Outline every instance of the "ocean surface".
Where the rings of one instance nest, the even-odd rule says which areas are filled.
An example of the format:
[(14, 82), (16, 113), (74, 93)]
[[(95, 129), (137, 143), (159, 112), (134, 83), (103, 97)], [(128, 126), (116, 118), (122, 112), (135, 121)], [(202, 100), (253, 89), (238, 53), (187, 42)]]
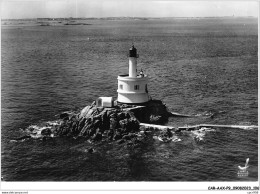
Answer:
[[(55, 25), (41, 26), (36, 21), (2, 22), (1, 60), (1, 175), (3, 181), (258, 181), (258, 129), (221, 128), (215, 127), (203, 137), (203, 141), (196, 141), (192, 132), (185, 132), (178, 134), (179, 142), (162, 143), (153, 137), (158, 135), (158, 131), (153, 132), (140, 146), (132, 148), (123, 144), (102, 142), (92, 145), (84, 139), (57, 137), (44, 141), (40, 139), (32, 139), (14, 142), (10, 140), (24, 135), (24, 130), (31, 125), (39, 125), (44, 122), (56, 120), (63, 111), (79, 111), (100, 96), (117, 96), (117, 75), (128, 72), (128, 51), (133, 42), (139, 53), (138, 68), (143, 70), (149, 77), (148, 90), (153, 99), (163, 100), (171, 111), (198, 116), (191, 118), (172, 117), (167, 124), (176, 127), (204, 123), (228, 125), (258, 125), (258, 27), (256, 18), (182, 18), (177, 19), (121, 20), (89, 20), (81, 21), (91, 25), (64, 25), (54, 22)], [(249, 160), (248, 176), (238, 177), (238, 166), (244, 166), (247, 157)], [(97, 151), (91, 154), (85, 151), (91, 145)], [(207, 115), (214, 115), (210, 119)]]

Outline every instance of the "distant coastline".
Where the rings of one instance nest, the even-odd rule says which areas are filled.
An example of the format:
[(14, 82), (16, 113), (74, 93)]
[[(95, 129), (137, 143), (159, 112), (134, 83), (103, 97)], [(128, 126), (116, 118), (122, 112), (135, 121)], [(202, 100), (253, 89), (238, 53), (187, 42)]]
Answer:
[(66, 18), (25, 18), (9, 19), (7, 18), (3, 19), (2, 17), (1, 21), (61, 21), (80, 20), (142, 20), (167, 19), (216, 19), (235, 18), (233, 19), (242, 18), (253, 18), (257, 19), (257, 17), (251, 16), (222, 16), (220, 17), (92, 17), (88, 18), (82, 17), (76, 18), (72, 17)]
[(193, 21), (204, 20), (212, 20), (210, 21), (225, 20), (235, 21), (246, 20), (257, 20), (257, 17), (250, 16), (248, 17), (222, 16), (224, 17), (109, 17), (95, 18), (97, 17), (89, 18), (71, 18), (73, 17), (67, 18), (43, 18), (11, 19), (2, 19), (1, 22), (1, 26), (4, 27), (13, 27), (17, 26), (21, 27), (30, 26), (51, 27), (56, 26), (84, 26), (95, 25), (98, 21), (102, 22), (111, 21), (120, 22), (127, 21), (125, 22), (134, 21), (154, 21), (159, 20), (164, 21), (168, 20), (169, 21), (174, 21), (178, 20), (182, 21), (195, 20)]

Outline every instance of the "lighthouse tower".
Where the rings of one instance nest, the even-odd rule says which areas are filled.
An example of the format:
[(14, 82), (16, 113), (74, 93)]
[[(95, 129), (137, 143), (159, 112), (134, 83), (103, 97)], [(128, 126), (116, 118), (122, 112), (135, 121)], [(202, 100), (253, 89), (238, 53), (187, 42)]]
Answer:
[(148, 91), (147, 87), (148, 79), (147, 75), (144, 75), (142, 71), (139, 73), (137, 73), (137, 57), (138, 59), (137, 49), (133, 46), (131, 47), (129, 51), (129, 74), (119, 75), (118, 78), (118, 91), (117, 89), (118, 95), (118, 102), (122, 103), (133, 104), (138, 104), (148, 102), (150, 98), (149, 99)]

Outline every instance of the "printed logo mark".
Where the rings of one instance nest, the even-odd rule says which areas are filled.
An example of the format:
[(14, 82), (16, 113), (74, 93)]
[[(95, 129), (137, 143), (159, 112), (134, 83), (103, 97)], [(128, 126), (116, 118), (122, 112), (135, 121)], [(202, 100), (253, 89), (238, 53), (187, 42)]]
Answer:
[(249, 164), (249, 157), (248, 159), (247, 157), (246, 162), (244, 167), (238, 166), (238, 170), (239, 169), (237, 174), (239, 175), (237, 176), (248, 176), (248, 173), (247, 168), (249, 167), (248, 162)]

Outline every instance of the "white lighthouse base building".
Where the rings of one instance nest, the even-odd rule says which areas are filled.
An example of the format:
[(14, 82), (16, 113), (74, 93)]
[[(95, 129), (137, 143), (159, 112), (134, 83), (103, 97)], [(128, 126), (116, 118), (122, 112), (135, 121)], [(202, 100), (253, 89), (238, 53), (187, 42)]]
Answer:
[(149, 97), (147, 87), (148, 79), (146, 75), (144, 77), (138, 76), (134, 78), (130, 77), (127, 75), (119, 75), (118, 78), (118, 91), (117, 89), (118, 95), (118, 102), (125, 103), (133, 104), (144, 103), (148, 101), (149, 101)]

